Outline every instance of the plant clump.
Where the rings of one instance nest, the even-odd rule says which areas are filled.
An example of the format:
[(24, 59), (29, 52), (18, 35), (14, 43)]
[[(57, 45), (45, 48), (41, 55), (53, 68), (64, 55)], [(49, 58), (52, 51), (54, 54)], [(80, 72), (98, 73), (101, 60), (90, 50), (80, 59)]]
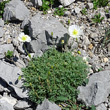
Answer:
[(63, 7), (61, 8), (55, 8), (54, 15), (63, 16), (65, 11), (68, 11)]
[(92, 21), (95, 23), (101, 23), (104, 18), (103, 16), (102, 18), (100, 12), (98, 15), (97, 13), (94, 17), (93, 19), (92, 17)]
[(66, 110), (72, 109), (77, 110), (81, 107), (76, 104), (76, 99), (79, 91), (77, 89), (78, 86), (82, 85), (86, 79), (88, 71), (88, 67), (86, 64), (86, 63), (81, 57), (77, 56), (73, 56), (70, 52), (66, 52), (62, 53), (54, 49), (50, 49), (44, 53), (42, 57), (34, 58), (30, 61), (28, 66), (27, 67), (22, 69), (24, 78), (24, 85), (29, 91), (29, 99), (37, 104), (41, 103), (45, 98), (49, 99), (49, 100), (54, 102), (58, 104), (62, 104), (66, 106), (62, 109), (66, 108)]
[(10, 59), (12, 56), (13, 58), (13, 51), (8, 50), (6, 54), (5, 55), (6, 57)]
[(46, 14), (48, 10), (48, 9), (52, 8), (52, 6), (56, 4), (58, 1), (59, 0), (42, 0), (42, 7), (41, 5), (40, 10), (42, 10), (44, 14)]
[(94, 9), (97, 9), (97, 7), (104, 7), (108, 5), (108, 0), (93, 0), (93, 3)]

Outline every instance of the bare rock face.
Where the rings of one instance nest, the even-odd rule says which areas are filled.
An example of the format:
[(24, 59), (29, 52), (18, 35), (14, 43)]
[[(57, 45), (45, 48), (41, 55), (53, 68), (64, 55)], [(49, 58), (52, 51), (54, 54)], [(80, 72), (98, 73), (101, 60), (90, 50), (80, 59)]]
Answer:
[(0, 38), (3, 36), (4, 32), (3, 25), (4, 27), (4, 22), (1, 18), (0, 20)]
[(80, 94), (78, 96), (78, 100), (83, 100), (81, 101), (86, 102), (84, 103), (88, 106), (94, 105), (97, 106), (106, 101), (107, 101), (107, 97), (109, 96), (110, 92), (110, 70), (106, 71), (102, 71), (98, 73), (94, 73), (91, 77), (90, 75), (89, 82), (86, 86), (82, 86), (78, 87), (78, 88), (80, 92)]
[(40, 57), (41, 55), (41, 53), (48, 49), (48, 46), (51, 45), (55, 45), (59, 46), (63, 45), (61, 43), (62, 38), (65, 42), (65, 44), (68, 40), (68, 32), (67, 28), (64, 27), (59, 21), (59, 20), (51, 16), (52, 17), (45, 17), (39, 13), (36, 14), (36, 15), (32, 17), (29, 21), (28, 27), (29, 31), (31, 37), (35, 39), (34, 40), (30, 42), (30, 45), (32, 46), (26, 45), (28, 46), (27, 48), (30, 52), (31, 50), (33, 54), (34, 51), (36, 55), (40, 52)]
[(29, 30), (30, 36), (36, 39), (39, 39), (45, 43), (49, 43), (49, 44), (53, 43), (53, 41), (57, 43), (58, 44), (62, 37), (63, 38), (66, 40), (67, 38), (68, 37), (64, 35), (68, 33), (68, 32), (66, 28), (55, 18), (54, 17), (50, 17), (46, 18), (39, 13), (37, 14), (33, 17), (32, 18), (29, 22)]
[(4, 30), (1, 26), (0, 28), (0, 39), (2, 37), (4, 33)]
[(67, 6), (74, 2), (76, 0), (59, 0), (59, 1), (63, 6)]
[(7, 3), (5, 8), (4, 11), (3, 17), (5, 21), (19, 20), (22, 21), (26, 18), (28, 18), (30, 14), (29, 10), (27, 8), (21, 0), (14, 0), (10, 1), (9, 3)]
[(11, 44), (2, 44), (4, 45), (0, 45), (0, 58), (4, 58), (5, 56), (5, 52), (6, 54), (8, 50), (13, 51), (14, 49), (13, 45)]
[(99, 105), (96, 107), (96, 110), (107, 110), (107, 109), (103, 103)]
[(0, 27), (3, 27), (4, 26), (4, 22), (1, 17), (0, 22)]
[[(18, 97), (23, 98), (27, 98), (28, 97), (27, 92), (28, 91), (24, 89), (23, 86), (23, 82), (20, 80), (18, 80), (19, 75), (21, 75), (22, 74), (21, 69), (15, 66), (10, 64), (3, 61), (0, 61), (0, 78), (10, 86), (13, 88)], [(2, 110), (1, 108), (0, 110)]]
[(7, 102), (8, 101), (2, 100), (0, 98), (0, 110), (14, 110), (12, 105)]
[(54, 103), (50, 103), (52, 102), (48, 101), (48, 99), (45, 99), (40, 106), (39, 104), (36, 110), (61, 110), (61, 108), (57, 105)]
[(22, 100), (19, 100), (16, 104), (15, 106), (14, 104), (14, 108), (20, 110), (27, 108), (31, 107), (29, 106), (31, 105), (27, 102)]

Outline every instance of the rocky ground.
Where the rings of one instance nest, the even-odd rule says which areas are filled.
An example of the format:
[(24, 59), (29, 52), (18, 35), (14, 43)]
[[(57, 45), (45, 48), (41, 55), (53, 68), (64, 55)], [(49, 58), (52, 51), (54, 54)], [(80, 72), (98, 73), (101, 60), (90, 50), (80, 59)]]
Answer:
[[(72, 45), (70, 50), (75, 54), (78, 54), (86, 59), (88, 64), (90, 67), (90, 72), (88, 75), (90, 82), (84, 87), (82, 86), (77, 89), (81, 90), (77, 100), (81, 100), (86, 103), (87, 106), (95, 105), (97, 110), (110, 110), (110, 85), (109, 87), (110, 79), (110, 42), (104, 45), (105, 29), (110, 28), (110, 5), (102, 8), (98, 8), (97, 10), (93, 10), (93, 4), (91, 1), (87, 1), (69, 0), (65, 1), (59, 0), (62, 4), (59, 5), (59, 7), (65, 6), (66, 10), (64, 16), (53, 15), (55, 8), (50, 9), (46, 15), (43, 15), (43, 12), (38, 10), (36, 7), (40, 6), (43, 2), (39, 0), (31, 0), (33, 1), (25, 0), (11, 0), (5, 7), (3, 16), (0, 20), (0, 98), (0, 110), (61, 110), (58, 106), (49, 102), (49, 101), (45, 99), (42, 105), (37, 107), (33, 106), (33, 103), (28, 100), (27, 91), (22, 88), (23, 82), (17, 78), (22, 74), (21, 68), (26, 67), (28, 64), (29, 58), (24, 48), (23, 49), (24, 43), (18, 41), (18, 37), (21, 32), (24, 32), (29, 35), (32, 39), (30, 43), (26, 43), (26, 48), (31, 55), (37, 57), (42, 55), (49, 47), (53, 45), (56, 40), (56, 46), (60, 46), (60, 40), (63, 36), (64, 41), (67, 40), (66, 36), (68, 33), (68, 26), (75, 24), (83, 27), (84, 34), (77, 40), (69, 39), (68, 46)], [(93, 18), (99, 12), (104, 19), (101, 23), (96, 24), (92, 22), (91, 18)], [(6, 58), (6, 54), (8, 50), (15, 52), (13, 56), (10, 60)], [(87, 9), (87, 15), (82, 15), (81, 10), (86, 7)], [(45, 105), (49, 106), (51, 108), (45, 109)], [(53, 33), (53, 40), (51, 34), (51, 33)], [(109, 10), (108, 12), (105, 10)]]

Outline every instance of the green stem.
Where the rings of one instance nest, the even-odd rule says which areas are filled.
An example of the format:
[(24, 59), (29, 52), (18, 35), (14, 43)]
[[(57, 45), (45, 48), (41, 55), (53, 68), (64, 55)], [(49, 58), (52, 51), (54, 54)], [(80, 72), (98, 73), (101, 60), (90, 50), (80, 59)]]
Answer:
[(31, 56), (27, 50), (25, 45), (24, 43), (24, 48), (25, 50), (32, 62), (33, 67), (35, 70), (35, 66), (32, 60)]
[(25, 45), (24, 43), (24, 48), (30, 59), (31, 59), (31, 56), (27, 50)]

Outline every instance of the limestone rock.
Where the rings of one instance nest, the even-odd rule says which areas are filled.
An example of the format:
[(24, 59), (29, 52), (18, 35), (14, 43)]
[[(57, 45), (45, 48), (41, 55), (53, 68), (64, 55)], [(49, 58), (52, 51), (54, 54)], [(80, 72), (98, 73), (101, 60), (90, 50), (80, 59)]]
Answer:
[(74, 2), (76, 0), (59, 0), (59, 1), (63, 6), (67, 6)]
[(28, 104), (28, 102), (20, 100), (19, 100), (15, 106), (13, 107), (16, 109), (20, 109), (18, 110), (28, 108), (31, 106)]
[(75, 7), (75, 13), (79, 14), (81, 10), (79, 7)]
[(107, 110), (107, 109), (103, 103), (99, 105), (96, 107), (96, 110)]
[(5, 21), (18, 20), (22, 21), (26, 18), (28, 18), (30, 13), (26, 6), (24, 4), (21, 0), (14, 0), (10, 1), (9, 3), (7, 3), (5, 8), (4, 11), (3, 17)]
[(27, 98), (28, 97), (27, 92), (28, 91), (23, 88), (23, 82), (20, 80), (18, 80), (19, 75), (22, 75), (21, 69), (13, 65), (7, 63), (3, 61), (0, 61), (0, 75), (1, 79), (5, 81), (7, 84), (13, 88), (18, 97), (23, 98)]
[(0, 28), (0, 37), (2, 37), (5, 31), (4, 30), (1, 26)]
[(8, 50), (11, 51), (15, 50), (14, 49), (13, 45), (11, 44), (2, 44), (4, 45), (0, 45), (0, 58), (6, 57), (5, 56), (5, 52), (6, 54)]
[(0, 98), (0, 110), (14, 110), (12, 105), (7, 102), (8, 101), (2, 100)]
[(57, 105), (54, 103), (50, 103), (52, 102), (48, 101), (48, 99), (45, 99), (40, 106), (39, 104), (36, 110), (61, 110), (61, 108)]
[(66, 42), (67, 42), (68, 34), (67, 36), (68, 31), (67, 30), (56, 18), (52, 17), (44, 18), (44, 16), (42, 16), (42, 15), (38, 13), (39, 14), (37, 14), (33, 17), (32, 18), (29, 23), (29, 30), (30, 36), (34, 38), (34, 39), (38, 39), (40, 40), (45, 44), (49, 45), (57, 43), (56, 44), (56, 45), (60, 45), (61, 44), (60, 40), (63, 38), (65, 41)]
[[(3, 96), (0, 100), (2, 101), (6, 101), (13, 106), (16, 104), (17, 99), (16, 99), (12, 97), (7, 96)], [(0, 110), (1, 110), (1, 109), (0, 108)]]
[(4, 26), (4, 22), (1, 18), (0, 20), (0, 27), (3, 27)]
[(1, 18), (0, 21), (0, 38), (3, 36), (4, 32), (5, 32), (3, 28), (4, 24), (4, 22)]
[(100, 104), (101, 104), (101, 103), (106, 101), (108, 96), (109, 96), (110, 92), (110, 80), (109, 82), (110, 76), (110, 72), (109, 70), (107, 71), (102, 71), (98, 73), (94, 73), (91, 77), (90, 75), (89, 82), (85, 87), (82, 86), (78, 87), (78, 89), (80, 92), (80, 94), (78, 96), (78, 100), (82, 100), (87, 106), (96, 105), (96, 106)]

